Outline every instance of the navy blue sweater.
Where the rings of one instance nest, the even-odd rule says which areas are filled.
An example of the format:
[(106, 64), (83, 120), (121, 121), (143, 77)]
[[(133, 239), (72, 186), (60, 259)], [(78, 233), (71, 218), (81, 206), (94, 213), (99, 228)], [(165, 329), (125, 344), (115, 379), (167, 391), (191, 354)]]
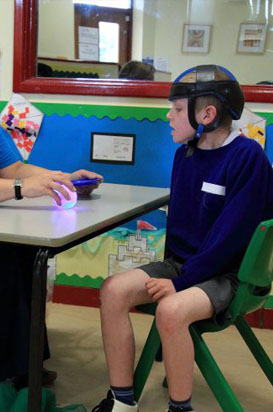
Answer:
[(169, 254), (174, 255), (185, 261), (182, 267), (180, 276), (172, 280), (177, 291), (182, 290), (222, 273), (238, 268), (251, 237), (259, 222), (273, 217), (273, 174), (271, 166), (260, 145), (254, 141), (242, 136), (238, 136), (230, 143), (217, 149), (205, 150), (196, 148), (192, 156), (186, 158), (187, 145), (183, 145), (177, 150), (174, 161), (172, 175), (171, 192), (167, 230), (167, 246)]

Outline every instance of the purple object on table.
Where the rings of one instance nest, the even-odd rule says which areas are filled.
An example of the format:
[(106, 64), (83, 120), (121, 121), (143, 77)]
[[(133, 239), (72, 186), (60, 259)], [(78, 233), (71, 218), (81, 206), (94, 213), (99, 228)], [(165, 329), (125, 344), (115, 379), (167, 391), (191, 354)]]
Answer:
[(87, 179), (71, 180), (71, 181), (75, 187), (80, 186), (92, 185), (96, 185), (98, 182), (102, 180), (103, 179), (98, 177), (96, 178), (91, 179)]

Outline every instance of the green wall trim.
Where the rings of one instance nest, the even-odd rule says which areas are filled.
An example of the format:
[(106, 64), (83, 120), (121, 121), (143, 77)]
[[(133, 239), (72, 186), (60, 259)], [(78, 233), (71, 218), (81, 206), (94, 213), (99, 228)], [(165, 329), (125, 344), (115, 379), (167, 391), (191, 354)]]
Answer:
[(77, 275), (79, 274), (68, 275), (64, 273), (61, 273), (56, 276), (55, 284), (60, 285), (72, 286), (83, 287), (88, 287), (95, 288), (99, 289), (101, 285), (104, 280), (105, 279), (101, 277), (93, 278), (89, 276), (91, 275), (85, 275), (84, 277)]
[[(33, 104), (47, 116), (51, 116), (55, 114), (62, 116), (70, 115), (74, 117), (81, 115), (88, 118), (94, 116), (100, 119), (107, 117), (113, 120), (120, 116), (124, 119), (128, 119), (133, 118), (140, 121), (144, 119), (151, 121), (155, 121), (159, 119), (165, 122), (168, 122), (166, 115), (169, 109), (167, 108), (148, 107), (130, 106), (91, 105), (85, 104), (49, 103), (35, 102)], [(269, 112), (255, 112), (256, 114), (266, 118), (268, 124), (273, 123), (273, 113)], [(4, 108), (8, 101), (0, 101), (0, 111)]]
[[(74, 117), (81, 115), (88, 118), (94, 116), (100, 119), (104, 117), (108, 117), (113, 120), (119, 117), (126, 119), (135, 118), (133, 119), (140, 120), (147, 119), (150, 121), (155, 121), (159, 119), (167, 122), (166, 113), (167, 115), (168, 108), (147, 107), (119, 106), (101, 105), (70, 104), (60, 103), (42, 103), (36, 102), (32, 104), (48, 116), (56, 114), (62, 116), (70, 115)], [(0, 111), (4, 108), (7, 102), (0, 101)]]
[(81, 115), (88, 118), (94, 116), (100, 119), (104, 117), (108, 117), (113, 120), (118, 117), (122, 117), (124, 119), (135, 118), (136, 120), (140, 120), (147, 119), (151, 121), (155, 121), (159, 119), (167, 122), (166, 115), (168, 109), (166, 108), (137, 107), (127, 106), (119, 106), (97, 105), (69, 104), (43, 103), (35, 103), (35, 106), (44, 113), (49, 116), (56, 114), (60, 116), (65, 116), (69, 114), (74, 117)]
[(272, 122), (273, 124), (273, 113), (265, 112), (254, 112), (258, 115), (265, 118), (267, 122), (267, 125), (271, 124)]

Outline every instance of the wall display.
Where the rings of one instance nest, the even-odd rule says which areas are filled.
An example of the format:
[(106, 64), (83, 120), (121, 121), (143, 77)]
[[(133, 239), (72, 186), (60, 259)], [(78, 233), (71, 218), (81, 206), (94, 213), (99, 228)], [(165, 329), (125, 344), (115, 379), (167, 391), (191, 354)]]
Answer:
[(98, 162), (117, 163), (130, 164), (134, 164), (135, 134), (129, 135), (130, 134), (112, 133), (91, 133), (91, 161)]
[(266, 36), (267, 27), (266, 24), (257, 24), (241, 23), (240, 27), (237, 51), (241, 53), (263, 53), (264, 51)]
[(10, 99), (0, 114), (0, 126), (10, 134), (18, 150), (25, 161), (27, 161), (39, 133), (44, 114), (29, 102), (21, 95), (13, 93)]
[(209, 49), (210, 36), (211, 26), (209, 25), (200, 25), (184, 24), (183, 38), (182, 51), (184, 52), (203, 53), (207, 53)]
[(255, 140), (261, 145), (263, 149), (265, 148), (266, 132), (266, 119), (263, 117), (251, 111), (245, 107), (242, 114), (240, 119), (232, 122), (232, 126), (240, 131), (243, 135), (247, 137)]
[(134, 268), (147, 263), (164, 260), (164, 251), (166, 228), (166, 211), (159, 209), (142, 216), (141, 220), (135, 219), (121, 226), (77, 246), (58, 255), (57, 264), (57, 276), (56, 281), (57, 285), (67, 285), (79, 287), (94, 288), (99, 289), (104, 279), (108, 276)]

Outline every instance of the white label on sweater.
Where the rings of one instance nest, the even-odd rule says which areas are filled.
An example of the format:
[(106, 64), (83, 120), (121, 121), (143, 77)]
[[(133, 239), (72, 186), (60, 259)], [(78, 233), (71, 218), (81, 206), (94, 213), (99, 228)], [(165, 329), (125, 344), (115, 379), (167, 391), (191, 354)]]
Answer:
[(201, 190), (202, 191), (209, 193), (215, 194), (218, 195), (225, 196), (225, 192), (226, 188), (227, 187), (219, 185), (206, 182), (203, 182), (203, 184)]

